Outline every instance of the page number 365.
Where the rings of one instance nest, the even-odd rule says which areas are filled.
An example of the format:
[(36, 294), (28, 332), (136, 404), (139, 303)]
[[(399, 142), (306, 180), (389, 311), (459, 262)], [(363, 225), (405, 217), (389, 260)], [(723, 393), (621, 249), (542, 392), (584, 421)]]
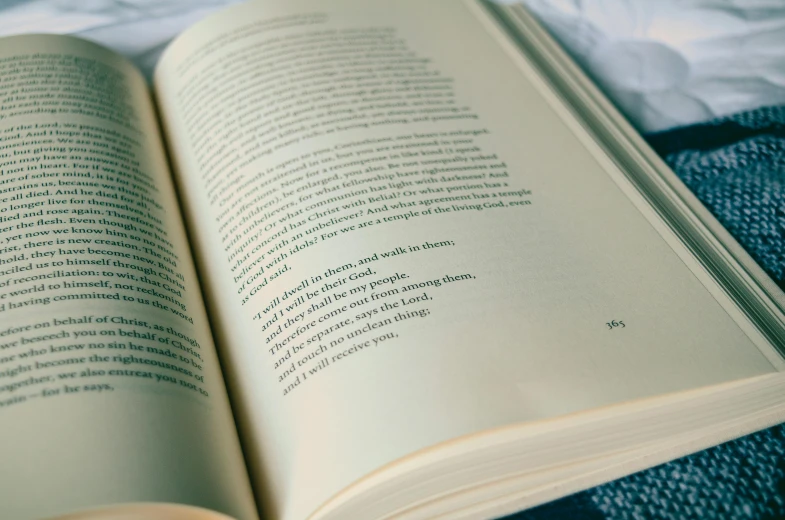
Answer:
[(624, 322), (620, 320), (613, 320), (605, 324), (608, 326), (608, 330), (612, 330), (618, 328), (625, 328), (626, 326)]

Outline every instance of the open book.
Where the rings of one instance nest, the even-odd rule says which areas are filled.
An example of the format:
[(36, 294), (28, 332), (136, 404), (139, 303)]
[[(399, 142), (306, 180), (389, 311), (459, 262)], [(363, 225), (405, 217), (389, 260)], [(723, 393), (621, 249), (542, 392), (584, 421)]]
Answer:
[(232, 8), (193, 27), (172, 44), (158, 66), (152, 91), (128, 61), (91, 43), (67, 37), (30, 35), (3, 39), (0, 52), (0, 518), (224, 518), (251, 519), (492, 518), (541, 503), (785, 420), (783, 294), (703, 209), (533, 20), (520, 9), (449, 0), (373, 3), (360, 0), (266, 0)]

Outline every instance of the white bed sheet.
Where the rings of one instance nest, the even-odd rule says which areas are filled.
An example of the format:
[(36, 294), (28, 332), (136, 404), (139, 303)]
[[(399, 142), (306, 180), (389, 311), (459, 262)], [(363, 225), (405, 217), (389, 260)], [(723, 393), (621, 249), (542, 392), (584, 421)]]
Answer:
[(785, 0), (523, 0), (640, 131), (651, 132), (704, 121), (716, 117), (768, 105), (785, 104)]

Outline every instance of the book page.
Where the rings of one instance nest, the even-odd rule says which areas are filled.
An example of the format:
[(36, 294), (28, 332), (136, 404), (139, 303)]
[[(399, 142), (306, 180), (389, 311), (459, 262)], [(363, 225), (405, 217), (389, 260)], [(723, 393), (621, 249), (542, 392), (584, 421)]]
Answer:
[(49, 517), (94, 507), (133, 502), (174, 502), (211, 509), (240, 518), (257, 518), (255, 508), (194, 268), (147, 87), (138, 71), (116, 55), (89, 42), (61, 36), (24, 36), (3, 39), (0, 54), (0, 422), (0, 517), (21, 519)]
[(251, 462), (259, 493), (267, 493), (266, 507), (275, 518), (301, 519), (358, 478), (418, 450), (479, 431), (777, 371), (763, 341), (652, 213), (640, 210), (641, 200), (576, 123), (526, 64), (505, 49), (498, 34), (478, 17), (479, 7), (450, 1), (373, 4), (347, 0), (331, 2), (266, 2), (240, 6), (195, 27), (172, 45), (157, 70), (156, 88), (208, 295), (208, 302), (242, 412), (243, 434), (256, 451)]

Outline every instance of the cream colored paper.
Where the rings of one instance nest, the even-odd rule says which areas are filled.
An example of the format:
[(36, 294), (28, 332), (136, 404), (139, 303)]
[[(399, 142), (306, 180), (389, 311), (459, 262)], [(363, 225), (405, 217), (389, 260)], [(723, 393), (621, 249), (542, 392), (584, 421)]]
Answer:
[[(467, 5), (450, 2), (301, 2), (261, 2), (236, 7), (190, 30), (170, 47), (157, 71), (156, 89), (206, 286), (210, 308), (239, 402), (247, 442), (256, 448), (251, 467), (270, 514), (286, 520), (304, 518), (341, 489), (383, 465), (428, 446), (490, 428), (553, 417), (630, 400), (774, 372), (764, 344), (656, 218), (642, 207), (641, 201), (576, 124), (526, 65), (517, 64)], [(405, 88), (425, 78), (440, 78), (446, 96), (429, 105)], [(363, 57), (356, 52), (372, 38), (379, 39)]]
[(240, 518), (257, 518), (221, 374), (150, 97), (140, 73), (118, 56), (89, 42), (61, 36), (26, 36), (4, 39), (0, 52), (0, 235), (2, 241), (0, 293), (0, 518), (26, 519), (49, 517), (87, 508), (130, 502), (172, 502), (213, 509)]

